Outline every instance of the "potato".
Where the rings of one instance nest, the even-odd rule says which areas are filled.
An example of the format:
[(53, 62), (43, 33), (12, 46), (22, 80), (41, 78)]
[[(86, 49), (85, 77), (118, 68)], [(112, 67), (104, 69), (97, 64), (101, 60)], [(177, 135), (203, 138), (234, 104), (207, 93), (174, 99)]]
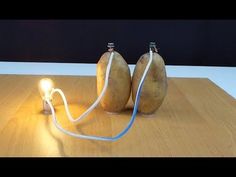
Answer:
[[(109, 76), (108, 86), (106, 91), (103, 97), (100, 102), (101, 105), (103, 109), (109, 112), (118, 112), (124, 109), (129, 99), (131, 92), (131, 76), (130, 71), (128, 65), (121, 55), (118, 52), (114, 51), (113, 62), (112, 60), (111, 68)], [(110, 52), (105, 52), (101, 57), (98, 63), (97, 64), (97, 93), (99, 96), (104, 86), (105, 80), (106, 69), (108, 64), (108, 61), (110, 56)]]
[[(138, 111), (145, 114), (150, 114), (155, 112), (161, 105), (166, 95), (167, 91), (167, 79), (164, 60), (162, 58), (159, 54), (154, 52), (153, 55), (153, 60), (147, 73), (140, 95), (140, 100), (138, 108)], [(138, 87), (139, 84), (145, 69), (150, 57), (149, 58), (149, 53), (145, 53), (147, 54), (142, 55), (136, 64), (132, 79), (132, 100), (135, 101), (135, 99)]]

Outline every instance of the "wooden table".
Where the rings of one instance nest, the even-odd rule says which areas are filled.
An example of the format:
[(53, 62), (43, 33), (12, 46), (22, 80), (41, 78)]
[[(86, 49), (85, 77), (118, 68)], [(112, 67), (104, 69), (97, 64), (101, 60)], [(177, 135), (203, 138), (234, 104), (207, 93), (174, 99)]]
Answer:
[[(169, 78), (168, 82), (169, 86), (167, 96), (164, 102), (160, 108), (154, 115), (148, 116), (138, 114), (134, 124), (130, 131), (121, 139), (115, 142), (107, 142), (77, 139), (66, 135), (62, 133), (53, 125), (51, 117), (42, 114), (42, 102), (37, 87), (38, 82), (43, 76), (1, 75), (0, 78), (0, 156), (236, 156), (236, 100), (223, 91), (208, 79), (193, 78), (189, 79), (185, 78)], [(76, 132), (94, 135), (113, 136), (119, 132), (125, 127), (131, 116), (133, 103), (130, 99), (126, 110), (121, 113), (116, 115), (108, 114), (99, 106), (85, 119), (76, 125), (69, 122), (66, 117), (62, 101), (58, 94), (53, 101), (59, 121), (64, 128)], [(55, 81), (55, 85), (63, 90), (70, 104), (69, 106), (73, 116), (79, 116), (96, 98), (96, 77), (88, 76), (89, 77), (49, 76)]]

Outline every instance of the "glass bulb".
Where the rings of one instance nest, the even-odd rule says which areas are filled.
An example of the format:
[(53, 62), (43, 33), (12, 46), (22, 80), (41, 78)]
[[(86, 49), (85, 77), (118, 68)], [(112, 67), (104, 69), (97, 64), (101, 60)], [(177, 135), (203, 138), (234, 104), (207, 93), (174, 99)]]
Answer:
[(48, 99), (51, 100), (51, 95), (50, 97), (51, 93), (52, 89), (53, 89), (54, 85), (52, 80), (48, 78), (44, 78), (40, 80), (39, 85), (39, 91), (42, 98), (44, 100)]

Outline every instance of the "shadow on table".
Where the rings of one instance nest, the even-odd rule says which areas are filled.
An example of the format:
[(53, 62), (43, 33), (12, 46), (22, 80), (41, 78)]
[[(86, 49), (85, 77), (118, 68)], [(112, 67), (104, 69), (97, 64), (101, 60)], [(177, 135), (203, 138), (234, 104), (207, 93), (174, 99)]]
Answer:
[[(101, 151), (109, 153), (110, 152), (111, 154), (111, 150), (110, 146), (107, 146), (107, 143), (111, 143), (112, 142), (107, 142), (95, 140), (91, 140), (87, 139), (87, 141), (88, 141), (100, 149)], [(84, 133), (84, 131), (82, 131), (80, 125), (78, 125), (77, 124), (76, 129), (79, 134), (86, 135), (91, 135), (89, 134)], [(96, 136), (98, 136), (97, 134)]]
[(48, 117), (47, 117), (45, 122), (45, 126), (50, 135), (54, 138), (57, 143), (59, 152), (61, 156), (69, 156), (65, 153), (64, 146), (62, 140), (54, 135), (49, 125), (50, 125), (50, 122), (48, 121), (52, 120)]

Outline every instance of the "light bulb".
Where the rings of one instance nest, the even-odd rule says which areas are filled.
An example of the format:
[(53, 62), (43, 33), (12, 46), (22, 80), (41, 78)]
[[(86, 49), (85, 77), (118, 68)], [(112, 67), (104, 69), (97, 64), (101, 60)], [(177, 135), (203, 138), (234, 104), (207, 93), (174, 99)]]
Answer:
[(42, 98), (43, 102), (43, 109), (45, 114), (50, 114), (51, 112), (50, 108), (47, 102), (47, 101), (51, 101), (52, 100), (51, 95), (51, 93), (53, 89), (54, 85), (52, 80), (48, 78), (44, 78), (42, 79), (41, 79), (38, 86), (40, 94)]

